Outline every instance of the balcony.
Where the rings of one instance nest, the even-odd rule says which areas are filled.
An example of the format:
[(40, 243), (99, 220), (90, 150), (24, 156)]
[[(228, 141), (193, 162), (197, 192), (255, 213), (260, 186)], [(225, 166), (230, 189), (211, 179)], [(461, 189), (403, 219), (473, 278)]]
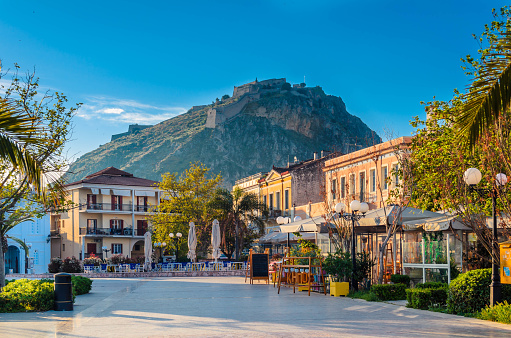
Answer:
[(268, 218), (270, 219), (279, 217), (280, 216), (286, 217), (291, 215), (289, 210), (280, 210), (278, 209), (272, 210), (270, 208)]
[(50, 237), (60, 237), (60, 229), (51, 229), (50, 232)]
[[(115, 228), (84, 228), (80, 229), (80, 235), (105, 236), (129, 236), (129, 237), (133, 236), (133, 229), (129, 227), (121, 229)], [(147, 230), (145, 229), (135, 229), (135, 233), (134, 236), (143, 236)]]

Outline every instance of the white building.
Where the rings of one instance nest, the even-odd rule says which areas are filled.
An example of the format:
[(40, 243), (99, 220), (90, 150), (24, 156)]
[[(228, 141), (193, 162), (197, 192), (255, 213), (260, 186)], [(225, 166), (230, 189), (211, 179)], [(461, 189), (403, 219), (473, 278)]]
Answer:
[(48, 272), (48, 265), (50, 261), (51, 247), (49, 233), (50, 235), (50, 215), (45, 215), (44, 217), (30, 221), (23, 222), (16, 226), (7, 233), (7, 235), (17, 238), (25, 242), (29, 247), (28, 256), (22, 246), (12, 239), (8, 239), (8, 250), (5, 256), (6, 273), (10, 273), (10, 268), (15, 273), (43, 273)]

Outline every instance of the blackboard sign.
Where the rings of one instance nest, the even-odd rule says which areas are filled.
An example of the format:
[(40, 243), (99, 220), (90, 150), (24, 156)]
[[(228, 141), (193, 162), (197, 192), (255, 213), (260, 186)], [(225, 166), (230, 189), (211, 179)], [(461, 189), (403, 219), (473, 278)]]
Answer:
[(256, 278), (268, 278), (269, 276), (269, 255), (264, 253), (262, 254), (252, 254), (251, 257), (251, 275), (253, 279)]

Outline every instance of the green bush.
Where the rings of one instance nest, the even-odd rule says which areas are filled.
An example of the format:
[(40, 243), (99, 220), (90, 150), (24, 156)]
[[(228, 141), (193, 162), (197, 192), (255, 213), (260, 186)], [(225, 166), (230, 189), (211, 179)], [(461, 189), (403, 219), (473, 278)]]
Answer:
[[(459, 277), (452, 281), (449, 286), (449, 290), (447, 302), (447, 309), (449, 313), (458, 314), (466, 314), (477, 313), (482, 309), (489, 305), (491, 275), (492, 273), (491, 269), (476, 269), (459, 275)], [(502, 287), (502, 300), (511, 301), (511, 285), (504, 284)]]
[(486, 306), (481, 312), (478, 317), (479, 319), (494, 321), (507, 324), (511, 324), (511, 305), (509, 305), (507, 301), (502, 302), (504, 303), (500, 303), (494, 306)]
[(443, 287), (439, 288), (422, 288), (406, 289), (406, 297), (408, 302), (407, 306), (412, 308), (419, 309), (427, 309), (431, 307), (436, 307), (445, 306), (447, 298), (447, 287)]
[(88, 278), (80, 276), (77, 276), (73, 275), (72, 278), (72, 283), (73, 295), (81, 295), (89, 293), (92, 287), (92, 280)]
[(449, 287), (447, 283), (437, 282), (426, 282), (424, 283), (419, 283), (415, 286), (416, 288), (425, 289), (431, 288), (432, 289), (445, 288)]
[(47, 311), (53, 308), (54, 304), (54, 289), (53, 284), (46, 281), (37, 280), (19, 279), (21, 280), (12, 281), (4, 287), (3, 291), (0, 295), (0, 312), (15, 312), (38, 311)]
[(392, 300), (401, 300), (406, 299), (406, 285), (400, 283), (398, 284), (377, 284), (371, 286), (371, 292), (377, 296), (379, 300), (385, 301)]
[(61, 269), (63, 272), (74, 273), (79, 273), (83, 271), (83, 269), (81, 265), (81, 262), (74, 256), (71, 258), (68, 257), (62, 261), (62, 265)]
[(405, 284), (408, 288), (410, 285), (410, 277), (407, 275), (396, 274), (392, 274), (391, 277), (391, 282), (395, 284), (400, 284), (398, 283)]

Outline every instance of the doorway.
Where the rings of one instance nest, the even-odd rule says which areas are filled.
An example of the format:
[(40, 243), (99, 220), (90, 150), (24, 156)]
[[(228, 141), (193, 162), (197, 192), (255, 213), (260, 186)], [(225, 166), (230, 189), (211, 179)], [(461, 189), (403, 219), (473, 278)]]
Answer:
[(5, 269), (6, 273), (8, 273), (9, 269), (13, 269), (13, 273), (19, 273), (20, 269), (20, 251), (18, 247), (10, 245), (12, 246), (9, 246), (6, 254), (5, 265), (6, 263)]

